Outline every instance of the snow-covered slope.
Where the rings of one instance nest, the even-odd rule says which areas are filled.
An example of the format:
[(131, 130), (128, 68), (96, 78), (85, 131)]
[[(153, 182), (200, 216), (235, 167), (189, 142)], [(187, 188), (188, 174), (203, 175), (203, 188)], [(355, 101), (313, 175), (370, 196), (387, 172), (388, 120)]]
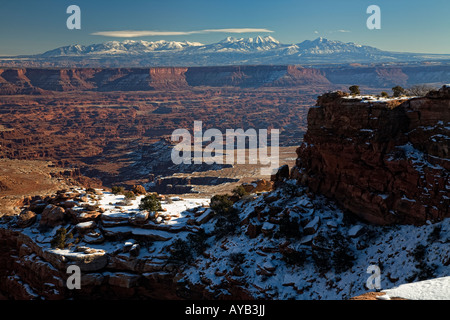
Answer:
[[(430, 278), (447, 276), (450, 272), (449, 259), (450, 253), (449, 249), (450, 219), (420, 227), (409, 225), (386, 227), (374, 226), (355, 220), (336, 207), (334, 203), (320, 197), (311, 198), (302, 190), (298, 188), (299, 195), (292, 197), (282, 190), (259, 196), (255, 200), (238, 202), (235, 206), (239, 208), (241, 221), (247, 221), (236, 234), (227, 237), (221, 241), (211, 241), (206, 253), (209, 258), (199, 257), (193, 266), (185, 269), (186, 278), (193, 283), (211, 283), (208, 287), (213, 291), (223, 285), (224, 277), (220, 276), (236, 266), (229, 259), (234, 254), (242, 254), (246, 257), (239, 267), (236, 279), (247, 284), (247, 288), (255, 298), (288, 299), (347, 299), (368, 291), (366, 285), (371, 274), (367, 273), (367, 268), (371, 265), (377, 265), (381, 270), (381, 289)], [(290, 223), (298, 222), (299, 228), (297, 236), (287, 236), (282, 228), (281, 216), (290, 216)], [(249, 237), (249, 225), (262, 231), (255, 237)], [(203, 227), (211, 233), (215, 227), (214, 222)]]
[(143, 41), (126, 40), (122, 42), (116, 41), (111, 41), (99, 44), (94, 44), (86, 46), (80, 45), (72, 45), (63, 47), (48, 51), (42, 54), (42, 56), (50, 57), (63, 56), (69, 56), (74, 55), (78, 56), (83, 55), (138, 55), (156, 51), (176, 51), (191, 47), (204, 46), (201, 43), (184, 41), (182, 42), (161, 40), (153, 42)]
[(386, 294), (380, 297), (381, 299), (400, 298), (411, 300), (450, 300), (450, 276), (446, 276), (448, 277), (444, 277), (421, 281), (408, 284), (403, 284), (393, 288), (387, 290), (383, 290)]
[[(368, 292), (367, 283), (372, 274), (367, 272), (369, 266), (376, 265), (380, 270), (380, 285), (389, 297), (402, 297), (408, 299), (449, 299), (448, 278), (450, 271), (450, 219), (418, 226), (409, 225), (381, 226), (368, 225), (343, 212), (331, 201), (321, 196), (315, 196), (289, 181), (275, 191), (247, 196), (234, 203), (236, 218), (234, 224), (209, 208), (209, 199), (174, 199), (162, 202), (163, 211), (157, 213), (139, 210), (138, 205), (143, 196), (127, 201), (124, 196), (103, 192), (87, 193), (82, 188), (62, 195), (66, 198), (76, 196), (71, 200), (52, 201), (58, 205), (72, 204), (70, 214), (75, 221), (50, 228), (41, 228), (43, 220), (51, 211), (60, 212), (57, 206), (40, 201), (33, 205), (45, 206), (44, 212), (37, 216), (34, 223), (25, 228), (18, 227), (17, 223), (24, 220), (15, 218), (3, 221), (0, 225), (0, 235), (22, 234), (28, 241), (29, 252), (21, 251), (24, 269), (10, 270), (8, 281), (17, 284), (16, 278), (25, 283), (35, 283), (29, 290), (34, 296), (57, 296), (63, 298), (66, 291), (59, 283), (65, 283), (58, 278), (44, 280), (55, 284), (51, 294), (39, 287), (39, 281), (26, 282), (27, 261), (41, 255), (45, 256), (46, 264), (52, 270), (65, 270), (65, 262), (90, 261), (82, 265), (85, 278), (106, 279), (99, 282), (115, 287), (117, 278), (128, 288), (139, 287), (138, 293), (154, 298), (163, 292), (172, 297), (213, 299), (222, 298), (248, 298), (281, 300), (290, 299), (347, 299)], [(52, 248), (51, 242), (61, 225), (74, 234), (77, 244), (61, 249)], [(153, 282), (148, 291), (142, 278)], [(139, 250), (128, 254), (130, 245)], [(441, 280), (419, 282), (437, 278)]]

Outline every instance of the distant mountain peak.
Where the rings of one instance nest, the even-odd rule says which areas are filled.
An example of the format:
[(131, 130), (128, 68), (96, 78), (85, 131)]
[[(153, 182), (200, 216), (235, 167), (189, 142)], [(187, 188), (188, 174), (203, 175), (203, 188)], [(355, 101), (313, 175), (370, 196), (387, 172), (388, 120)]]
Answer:
[(155, 41), (135, 40), (111, 41), (88, 45), (71, 45), (54, 49), (41, 54), (27, 57), (30, 62), (34, 57), (37, 61), (58, 65), (75, 65), (79, 63), (83, 66), (100, 66), (104, 65), (113, 66), (132, 65), (145, 66), (203, 66), (210, 65), (267, 64), (350, 63), (356, 62), (360, 63), (414, 61), (422, 61), (432, 59), (450, 59), (450, 55), (437, 55), (387, 52), (370, 46), (333, 40), (322, 37), (293, 44), (286, 44), (282, 43), (270, 35), (264, 36), (259, 35), (254, 37), (240, 38), (230, 36), (216, 43), (204, 44), (199, 42), (159, 40)]

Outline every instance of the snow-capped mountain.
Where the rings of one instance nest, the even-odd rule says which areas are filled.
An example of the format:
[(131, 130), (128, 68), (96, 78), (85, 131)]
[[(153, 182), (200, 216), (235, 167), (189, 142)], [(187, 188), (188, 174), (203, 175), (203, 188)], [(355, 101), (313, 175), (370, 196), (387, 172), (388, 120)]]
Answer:
[(255, 38), (241, 38), (229, 37), (217, 43), (207, 46), (212, 50), (218, 52), (242, 52), (261, 51), (265, 51), (279, 48), (279, 47), (283, 46), (279, 41), (274, 38), (270, 36), (264, 37), (259, 36)]
[(116, 41), (111, 41), (100, 44), (94, 44), (86, 46), (78, 45), (73, 45), (62, 47), (42, 53), (42, 56), (51, 57), (49, 56), (92, 55), (113, 55), (130, 54), (139, 55), (154, 51), (173, 50), (173, 51), (180, 50), (190, 47), (195, 47), (204, 46), (203, 44), (196, 42), (191, 42), (185, 41), (181, 42), (175, 41), (168, 41), (162, 40), (153, 42), (143, 41), (127, 40), (122, 42)]
[(344, 63), (405, 62), (444, 59), (450, 59), (450, 55), (439, 55), (391, 52), (364, 45), (320, 38), (313, 40), (308, 40), (295, 44), (284, 44), (270, 36), (259, 36), (252, 38), (241, 38), (229, 37), (216, 43), (204, 44), (198, 42), (158, 40), (160, 41), (126, 40), (121, 42), (117, 41), (109, 41), (101, 44), (81, 45), (73, 45), (57, 48), (38, 55), (22, 57), (14, 57), (0, 62), (7, 65), (12, 62), (16, 65), (30, 63), (34, 66), (41, 64), (56, 66), (113, 67), (153, 66), (200, 66), (254, 64), (254, 65), (269, 64), (313, 64)]
[(378, 53), (382, 53), (383, 51), (373, 47), (360, 45), (353, 43), (344, 43), (340, 41), (330, 40), (321, 37), (311, 41), (307, 40), (302, 42), (297, 45), (299, 53), (304, 54), (312, 54), (321, 55), (325, 54), (348, 53), (371, 53), (369, 54)]

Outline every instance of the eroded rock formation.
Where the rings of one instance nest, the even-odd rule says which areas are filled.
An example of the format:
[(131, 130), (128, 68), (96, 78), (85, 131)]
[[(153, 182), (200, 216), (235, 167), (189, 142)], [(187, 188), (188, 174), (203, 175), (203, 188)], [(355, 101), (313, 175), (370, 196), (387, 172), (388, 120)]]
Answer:
[(318, 192), (335, 199), (344, 207), (367, 221), (378, 224), (406, 223), (423, 224), (428, 220), (435, 221), (449, 216), (449, 196), (450, 184), (449, 180), (450, 158), (449, 152), (450, 140), (450, 87), (444, 86), (438, 91), (432, 91), (426, 97), (407, 99), (369, 99), (352, 98), (341, 92), (335, 92), (319, 96), (316, 107), (310, 109), (308, 116), (308, 129), (302, 145), (297, 151), (298, 157), (296, 165), (291, 172), (291, 176), (307, 186), (314, 192)]

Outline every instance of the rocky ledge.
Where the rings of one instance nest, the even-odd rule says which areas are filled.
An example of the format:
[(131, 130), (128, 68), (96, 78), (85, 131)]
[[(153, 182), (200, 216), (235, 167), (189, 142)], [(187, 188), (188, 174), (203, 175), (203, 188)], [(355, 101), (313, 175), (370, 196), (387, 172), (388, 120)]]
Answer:
[(345, 208), (370, 222), (383, 225), (396, 223), (423, 224), (428, 220), (438, 221), (450, 215), (449, 181), (450, 157), (450, 86), (444, 86), (438, 91), (431, 91), (426, 97), (385, 99), (372, 97), (353, 97), (340, 91), (322, 95), (318, 98), (316, 107), (311, 108), (308, 115), (308, 129), (302, 145), (297, 150), (298, 158), (295, 166), (291, 171), (291, 176), (314, 192), (318, 192), (334, 199)]
[[(418, 227), (409, 225), (388, 227), (375, 226), (353, 219), (325, 197), (312, 194), (293, 180), (287, 180), (280, 172), (276, 190), (258, 193), (258, 184), (243, 186), (250, 194), (238, 196), (219, 196), (207, 199), (160, 198), (162, 209), (155, 211), (141, 210), (138, 205), (145, 195), (139, 195), (134, 199), (98, 189), (68, 189), (49, 196), (31, 198), (19, 216), (0, 218), (0, 292), (9, 299), (235, 299), (347, 299), (367, 292), (368, 266), (374, 264), (380, 266), (383, 289), (410, 282), (448, 275), (449, 267), (450, 219)], [(80, 268), (80, 289), (70, 289), (69, 285), (72, 274), (68, 268), (75, 265)]]

